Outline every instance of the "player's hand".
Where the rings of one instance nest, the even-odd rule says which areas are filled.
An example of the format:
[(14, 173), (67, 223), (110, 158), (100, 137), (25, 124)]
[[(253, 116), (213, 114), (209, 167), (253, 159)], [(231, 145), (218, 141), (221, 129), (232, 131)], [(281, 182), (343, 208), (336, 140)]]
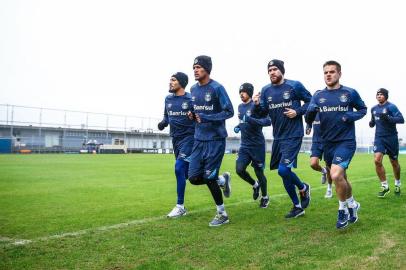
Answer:
[(165, 121), (164, 120), (158, 123), (158, 128), (160, 131), (164, 130), (164, 129), (167, 125)]
[(380, 118), (381, 119), (385, 121), (389, 121), (389, 117), (387, 113), (381, 113)]
[(238, 126), (234, 127), (234, 131), (235, 133), (239, 133), (240, 132), (240, 128), (241, 127)]
[(312, 127), (311, 125), (307, 124), (306, 127), (305, 131), (306, 135), (309, 135), (311, 133)]
[(194, 113), (190, 111), (188, 111), (187, 115), (190, 120), (194, 120), (195, 118)]
[(286, 112), (285, 110), (284, 115), (285, 115), (289, 118), (293, 118), (297, 116), (297, 112), (294, 110), (290, 108), (285, 108)]
[(374, 121), (370, 121), (369, 123), (369, 127), (373, 128), (375, 126), (375, 122)]
[(197, 123), (201, 123), (202, 122), (200, 117), (199, 114), (193, 114), (195, 115), (195, 119)]
[(260, 98), (261, 92), (259, 92), (255, 94), (252, 98), (253, 101), (255, 105), (259, 105), (260, 101)]

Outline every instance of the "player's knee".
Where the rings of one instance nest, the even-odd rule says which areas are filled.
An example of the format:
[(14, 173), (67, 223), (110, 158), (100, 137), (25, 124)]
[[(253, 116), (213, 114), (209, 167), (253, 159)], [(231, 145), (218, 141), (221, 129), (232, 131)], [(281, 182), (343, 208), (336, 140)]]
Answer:
[(189, 182), (194, 185), (202, 185), (206, 183), (201, 175), (197, 175), (199, 176), (193, 176), (189, 177)]
[(237, 163), (236, 166), (236, 172), (241, 178), (241, 175), (243, 175), (245, 171), (245, 166), (244, 166), (241, 164)]
[(311, 162), (310, 166), (313, 170), (317, 170), (318, 168), (318, 163), (312, 162)]
[(264, 167), (254, 167), (254, 171), (257, 176), (263, 176), (264, 174)]
[(398, 161), (399, 160), (391, 159), (390, 160), (391, 164), (394, 169), (400, 169), (400, 165)]
[(319, 164), (318, 160), (312, 159), (310, 161), (310, 166), (313, 170), (317, 170), (319, 166)]
[(330, 172), (331, 179), (336, 183), (339, 182), (343, 180), (345, 180), (344, 177), (344, 176), (340, 171), (332, 170)]
[(278, 170), (278, 174), (283, 178), (289, 177), (288, 176), (290, 172), (290, 170), (287, 166), (283, 165), (279, 165)]
[(374, 160), (375, 166), (380, 167), (382, 166), (382, 158), (375, 158)]
[(181, 160), (177, 160), (175, 164), (175, 174), (177, 175), (181, 175), (181, 174), (185, 175), (186, 173), (186, 166), (185, 161)]

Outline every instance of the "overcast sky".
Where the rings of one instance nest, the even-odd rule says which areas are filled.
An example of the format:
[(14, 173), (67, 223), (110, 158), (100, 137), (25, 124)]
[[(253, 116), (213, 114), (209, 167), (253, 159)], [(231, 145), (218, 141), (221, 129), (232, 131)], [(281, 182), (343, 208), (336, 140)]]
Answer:
[[(165, 0), (132, 1), (68, 0), (30, 1), (0, 0), (0, 104), (8, 104), (143, 116), (160, 118), (163, 111), (163, 101), (167, 93), (170, 76), (177, 71), (183, 71), (189, 75), (188, 91), (193, 82), (192, 64), (195, 56), (202, 54), (211, 55), (213, 62), (212, 78), (225, 86), (236, 110), (239, 103), (238, 88), (244, 82), (252, 82), (256, 91), (269, 82), (266, 66), (270, 58), (284, 59), (287, 78), (301, 81), (311, 93), (324, 87), (322, 64), (331, 59), (339, 61), (342, 65), (342, 84), (357, 89), (369, 108), (376, 103), (375, 96), (376, 90), (381, 87), (389, 89), (390, 100), (406, 115), (406, 90), (404, 86), (406, 56), (404, 35), (406, 22), (402, 1), (310, 1), (270, 1), (215, 1)], [(373, 131), (367, 127), (370, 114), (358, 123), (358, 136), (372, 137)], [(397, 127), (406, 141), (405, 124)], [(237, 121), (235, 116), (227, 126), (231, 126)]]

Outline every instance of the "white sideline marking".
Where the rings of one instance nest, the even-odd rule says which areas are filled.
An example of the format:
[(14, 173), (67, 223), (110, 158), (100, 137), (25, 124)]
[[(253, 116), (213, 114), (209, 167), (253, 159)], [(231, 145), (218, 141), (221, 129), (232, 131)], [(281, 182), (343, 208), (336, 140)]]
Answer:
[(23, 243), (24, 244), (28, 243), (31, 240), (21, 239), (15, 239), (7, 237), (4, 237), (0, 236), (0, 243), (3, 242), (13, 242), (13, 244), (17, 243), (19, 244)]
[[(166, 219), (166, 216), (156, 216), (158, 217), (153, 217), (134, 220), (128, 222), (116, 224), (81, 230), (74, 232), (70, 232), (41, 237), (36, 238), (32, 239), (14, 239), (6, 237), (0, 237), (0, 242), (8, 242), (9, 245), (13, 245), (17, 246), (26, 245), (35, 242), (52, 240), (53, 239), (59, 239), (67, 237), (74, 237), (87, 234), (91, 232), (103, 232), (132, 226)], [(246, 203), (253, 203), (253, 199), (247, 200), (239, 201), (232, 203), (227, 203), (226, 206), (234, 206)], [(213, 206), (201, 209), (189, 211), (187, 212), (192, 213), (199, 213), (208, 211), (213, 210)], [(364, 178), (360, 180), (351, 181), (351, 183), (362, 182), (372, 179), (376, 179), (376, 175), (375, 177)], [(288, 196), (288, 194), (285, 193), (281, 194), (276, 194), (270, 197), (271, 202), (273, 198)], [(311, 190), (325, 189), (326, 185), (319, 186), (314, 188), (312, 186)]]

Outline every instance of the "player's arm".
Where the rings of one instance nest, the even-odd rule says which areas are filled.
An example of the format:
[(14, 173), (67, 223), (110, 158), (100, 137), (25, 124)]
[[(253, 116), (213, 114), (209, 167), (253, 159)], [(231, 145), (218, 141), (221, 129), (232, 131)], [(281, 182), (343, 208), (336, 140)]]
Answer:
[(265, 96), (264, 91), (260, 91), (262, 92), (256, 93), (253, 97), (254, 106), (253, 113), (254, 113), (260, 117), (265, 117), (268, 115), (269, 111), (269, 110), (266, 104)]
[(219, 87), (217, 90), (220, 105), (222, 110), (218, 113), (210, 114), (206, 114), (202, 113), (198, 114), (198, 116), (201, 120), (201, 122), (222, 121), (230, 118), (234, 116), (234, 111), (233, 106), (230, 99), (229, 98), (227, 93), (223, 87)]
[(295, 91), (301, 101), (305, 102), (304, 103), (301, 107), (295, 108), (295, 109), (297, 116), (301, 116), (305, 114), (306, 113), (312, 97), (311, 93), (304, 87), (302, 83), (298, 82), (296, 82), (295, 89)]
[(392, 105), (388, 107), (388, 108), (390, 112), (389, 116), (388, 114), (387, 117), (389, 122), (393, 124), (402, 124), (404, 123), (404, 119), (403, 116), (396, 106), (394, 104), (390, 104)]
[(268, 116), (260, 118), (256, 118), (249, 116), (245, 115), (244, 117), (244, 121), (250, 124), (263, 127), (267, 126), (271, 126), (272, 122), (271, 123), (271, 118)]
[(164, 116), (162, 121), (158, 123), (158, 129), (161, 131), (167, 127), (169, 123), (168, 113), (167, 112), (166, 107), (165, 105), (164, 112)]
[(369, 123), (369, 127), (373, 128), (376, 124), (375, 121), (375, 119), (373, 113), (373, 107), (371, 110), (371, 119)]
[(311, 130), (312, 123), (313, 123), (315, 119), (317, 114), (320, 110), (319, 106), (316, 103), (316, 93), (311, 99), (311, 100), (307, 108), (307, 110), (305, 114), (305, 121), (310, 128)]
[(345, 122), (353, 122), (358, 120), (364, 117), (367, 113), (367, 108), (365, 104), (359, 95), (358, 92), (354, 91), (351, 94), (351, 102), (353, 106), (357, 111), (353, 111), (351, 112), (349, 111), (345, 113), (342, 119)]

